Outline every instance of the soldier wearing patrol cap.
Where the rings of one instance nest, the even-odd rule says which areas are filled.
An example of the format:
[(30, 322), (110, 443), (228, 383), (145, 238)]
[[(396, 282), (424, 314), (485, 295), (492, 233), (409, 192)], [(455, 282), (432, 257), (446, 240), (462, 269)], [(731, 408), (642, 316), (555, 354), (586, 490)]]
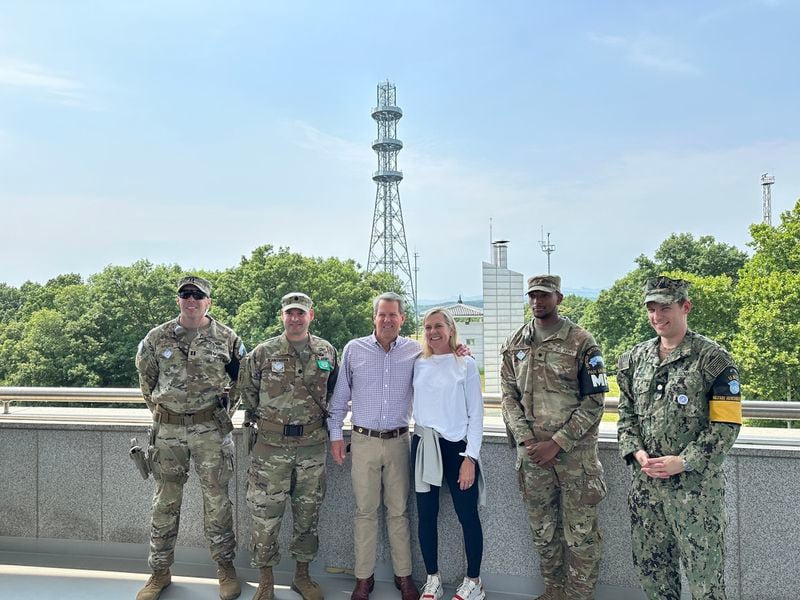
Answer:
[(272, 600), (274, 596), (274, 580), (272, 568), (280, 562), (278, 536), (287, 498), (291, 501), (293, 520), (293, 535), (289, 550), (297, 564), (291, 588), (307, 600), (323, 600), (321, 587), (309, 576), (309, 564), (317, 555), (319, 510), (324, 496), (327, 431), (325, 424), (328, 400), (334, 387), (338, 371), (336, 352), (330, 343), (309, 333), (309, 326), (315, 317), (311, 298), (304, 293), (292, 292), (281, 298), (281, 315), (285, 332), (260, 344), (244, 359), (239, 378), (239, 387), (248, 422), (257, 423), (257, 440), (252, 450), (246, 499), (253, 521), (251, 536), (252, 565), (261, 570), (261, 579), (254, 600)]
[(540, 555), (541, 573), (547, 589), (537, 600), (585, 600), (593, 598), (599, 571), (601, 548), (597, 522), (598, 504), (606, 495), (603, 469), (598, 458), (598, 427), (602, 417), (607, 381), (603, 359), (599, 348), (590, 333), (558, 314), (558, 306), (562, 300), (560, 276), (538, 275), (528, 279), (528, 293), (533, 319), (511, 335), (503, 346), (501, 371), (502, 411), (511, 440), (517, 448), (517, 470), (534, 543)]
[(151, 330), (139, 345), (136, 362), (142, 394), (153, 415), (149, 453), (150, 465), (157, 484), (153, 503), (149, 561), (153, 574), (137, 596), (137, 600), (155, 600), (171, 582), (170, 566), (173, 562), (184, 485), (189, 475), (190, 459), (193, 458), (203, 494), (205, 536), (210, 546), (212, 557), (219, 564), (220, 598), (227, 600), (239, 597), (241, 589), (233, 564), (235, 548), (231, 501), (228, 496), (228, 483), (233, 473), (234, 450), (227, 388), (236, 382), (240, 361), (246, 354), (244, 343), (231, 329), (221, 324), (207, 313), (212, 303), (210, 282), (201, 277), (190, 276), (180, 279), (177, 287), (179, 316)]
[(645, 284), (644, 303), (657, 337), (638, 345), (620, 357), (618, 365), (618, 381), (620, 389), (618, 434), (620, 455), (634, 468), (628, 506), (631, 511), (633, 561), (642, 587), (649, 600), (677, 600), (681, 597), (680, 566), (682, 562), (693, 598), (726, 599), (724, 580), (725, 479), (722, 467), (725, 456), (736, 440), (741, 422), (740, 382), (737, 368), (726, 351), (713, 341), (688, 329), (688, 315), (692, 309), (687, 282), (662, 276), (650, 280)]

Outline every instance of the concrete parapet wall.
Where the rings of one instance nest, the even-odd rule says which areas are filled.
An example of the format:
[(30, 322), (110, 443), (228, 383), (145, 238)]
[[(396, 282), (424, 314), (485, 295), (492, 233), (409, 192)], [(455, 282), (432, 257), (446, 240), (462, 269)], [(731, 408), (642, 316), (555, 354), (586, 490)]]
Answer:
[[(143, 567), (149, 533), (149, 518), (154, 480), (143, 481), (126, 455), (131, 436), (145, 440), (145, 427), (108, 423), (96, 424), (21, 422), (0, 422), (0, 504), (4, 517), (0, 521), (0, 537), (36, 540), (83, 540), (87, 542), (141, 544)], [(800, 509), (800, 447), (743, 446), (734, 448), (726, 463), (728, 527), (726, 576), (730, 599), (795, 600), (800, 592)], [(514, 470), (515, 454), (502, 437), (487, 434), (481, 454), (487, 481), (488, 503), (481, 513), (484, 528), (485, 546), (482, 573), (488, 589), (534, 595), (541, 587), (537, 551), (533, 548)], [(600, 458), (605, 468), (609, 492), (600, 509), (604, 549), (598, 598), (641, 598), (631, 565), (627, 500), (630, 472), (618, 457), (614, 441), (602, 441)], [(349, 571), (353, 568), (352, 499), (349, 462), (340, 467), (329, 460), (327, 494), (320, 522), (320, 552), (314, 568), (332, 573)], [(440, 565), (445, 581), (454, 582), (462, 577), (465, 569), (460, 528), (445, 489), (440, 516)], [(193, 472), (186, 486), (178, 545), (185, 548), (206, 548), (202, 525), (202, 502), (197, 477)], [(240, 565), (248, 565), (249, 519), (245, 503), (246, 459), (238, 443), (237, 477), (231, 482)], [(384, 533), (379, 540), (377, 578), (389, 579), (393, 573)], [(415, 579), (424, 579), (424, 567), (417, 547), (415, 503), (412, 496), (409, 502), (413, 533)], [(285, 554), (292, 526), (288, 508), (281, 534), (285, 569), (291, 566)]]

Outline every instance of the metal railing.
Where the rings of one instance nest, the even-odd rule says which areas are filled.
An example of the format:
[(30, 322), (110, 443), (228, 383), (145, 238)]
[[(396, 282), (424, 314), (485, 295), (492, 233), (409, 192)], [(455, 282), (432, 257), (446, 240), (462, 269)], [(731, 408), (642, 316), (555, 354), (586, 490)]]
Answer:
[[(0, 387), (0, 400), (3, 404), (3, 414), (9, 414), (11, 403), (22, 401), (28, 402), (93, 403), (107, 403), (122, 404), (126, 403), (145, 404), (139, 388), (73, 388), (51, 387)], [(743, 417), (748, 418), (790, 420), (800, 420), (800, 402), (766, 401), (743, 401)], [(500, 405), (500, 394), (488, 394), (484, 395), (485, 407), (498, 409)], [(618, 398), (608, 396), (605, 401), (605, 412), (618, 413)]]

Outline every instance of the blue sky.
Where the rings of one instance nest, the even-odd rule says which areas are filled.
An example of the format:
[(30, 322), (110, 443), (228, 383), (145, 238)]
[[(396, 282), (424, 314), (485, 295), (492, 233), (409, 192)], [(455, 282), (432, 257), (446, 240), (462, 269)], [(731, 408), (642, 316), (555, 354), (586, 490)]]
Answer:
[(761, 220), (760, 174), (774, 173), (773, 218), (800, 198), (800, 160), (798, 3), (776, 1), (664, 2), (185, 2), (0, 0), (0, 280), (14, 285), (74, 271), (87, 276), (110, 264), (128, 264), (138, 259), (216, 269), (234, 266), (257, 245), (269, 243), (309, 255), (351, 258), (366, 264), (375, 192), (370, 176), (378, 161), (370, 146), (377, 132), (370, 115), (378, 82), (392, 80), (404, 114), (397, 131), (405, 146), (397, 161), (406, 178), (400, 186), (409, 250), (420, 254), (419, 292), (421, 299), (480, 294), (480, 261), (488, 259), (489, 218), (496, 238), (510, 239), (509, 266), (527, 276), (547, 269), (538, 242), (542, 226), (557, 247), (551, 263), (567, 287), (604, 288), (632, 268), (635, 256), (650, 253), (672, 232), (704, 233), (745, 249), (749, 224)]

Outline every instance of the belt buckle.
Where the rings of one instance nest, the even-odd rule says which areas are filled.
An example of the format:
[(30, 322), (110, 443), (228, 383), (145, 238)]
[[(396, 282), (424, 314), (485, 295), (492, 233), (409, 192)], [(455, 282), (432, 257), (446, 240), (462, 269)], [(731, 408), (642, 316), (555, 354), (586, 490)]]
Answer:
[(284, 425), (283, 431), (283, 435), (287, 437), (295, 437), (302, 436), (303, 434), (304, 425), (290, 425), (286, 424), (288, 425)]

